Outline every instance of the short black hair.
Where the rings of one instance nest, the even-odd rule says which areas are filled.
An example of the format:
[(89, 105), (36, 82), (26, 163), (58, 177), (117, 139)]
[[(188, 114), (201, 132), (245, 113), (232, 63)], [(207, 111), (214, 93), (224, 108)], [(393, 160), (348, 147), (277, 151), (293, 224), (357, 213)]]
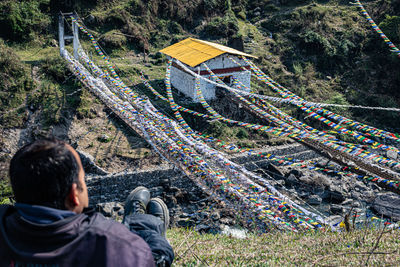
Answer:
[(59, 209), (66, 209), (65, 204), (65, 200), (70, 191), (72, 184), (76, 183), (78, 188), (82, 190), (82, 186), (79, 180), (79, 166), (77, 161), (65, 142), (53, 138), (49, 139), (38, 140), (19, 149), (11, 160), (10, 165), (10, 179), (15, 198), (17, 202), (35, 205), (41, 205)]

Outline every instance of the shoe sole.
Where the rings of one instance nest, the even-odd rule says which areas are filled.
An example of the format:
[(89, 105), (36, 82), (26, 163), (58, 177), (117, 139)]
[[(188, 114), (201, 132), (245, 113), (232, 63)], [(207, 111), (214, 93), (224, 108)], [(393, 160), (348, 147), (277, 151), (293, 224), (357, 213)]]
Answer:
[(149, 201), (154, 201), (158, 203), (162, 208), (164, 216), (164, 220), (165, 230), (166, 232), (169, 226), (170, 220), (168, 207), (166, 205), (161, 199), (156, 197), (156, 198), (149, 199), (151, 200)]
[[(135, 194), (139, 191), (144, 189), (147, 190), (148, 190), (147, 188), (143, 186), (138, 186), (140, 187), (136, 187), (133, 191), (131, 191), (126, 200), (124, 206), (124, 219), (127, 213), (128, 214), (129, 214), (131, 209), (132, 209), (131, 205), (128, 204), (131, 203), (132, 203), (132, 199)], [(128, 211), (129, 213), (126, 212)]]

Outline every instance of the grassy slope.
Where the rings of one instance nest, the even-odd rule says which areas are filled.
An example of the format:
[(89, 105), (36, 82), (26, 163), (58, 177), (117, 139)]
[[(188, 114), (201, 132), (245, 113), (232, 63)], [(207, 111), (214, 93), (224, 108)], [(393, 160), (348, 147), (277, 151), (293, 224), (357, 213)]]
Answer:
[(400, 262), (400, 235), (399, 231), (383, 231), (371, 229), (345, 233), (319, 232), (297, 233), (272, 233), (260, 235), (251, 234), (245, 239), (238, 239), (223, 235), (200, 234), (192, 230), (180, 228), (173, 228), (168, 231), (167, 236), (175, 250), (176, 257), (175, 264), (179, 266), (310, 266), (314, 265), (321, 266), (398, 266)]

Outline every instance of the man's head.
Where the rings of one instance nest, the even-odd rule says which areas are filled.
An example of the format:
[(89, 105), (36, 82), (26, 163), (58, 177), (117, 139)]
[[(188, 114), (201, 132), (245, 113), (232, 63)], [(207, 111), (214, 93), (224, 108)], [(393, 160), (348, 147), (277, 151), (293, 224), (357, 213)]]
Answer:
[(10, 164), (10, 178), (13, 191), (17, 202), (35, 205), (40, 205), (60, 209), (65, 209), (73, 211), (77, 213), (81, 213), (83, 208), (88, 206), (88, 197), (86, 184), (84, 180), (84, 171), (78, 154), (71, 146), (61, 141), (55, 139), (37, 140), (36, 141), (21, 148), (13, 157)]

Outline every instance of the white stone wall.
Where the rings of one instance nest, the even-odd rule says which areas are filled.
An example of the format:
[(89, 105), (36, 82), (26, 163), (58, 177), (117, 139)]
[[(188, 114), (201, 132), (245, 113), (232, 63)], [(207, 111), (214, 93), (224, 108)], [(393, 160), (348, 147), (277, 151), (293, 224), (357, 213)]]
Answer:
[(191, 75), (173, 66), (171, 68), (171, 85), (184, 94), (188, 97), (195, 99), (195, 78)]
[[(171, 84), (176, 88), (187, 96), (193, 99), (194, 102), (199, 102), (196, 96), (195, 89), (195, 78), (189, 74), (186, 73), (172, 66), (171, 71)], [(225, 54), (207, 61), (204, 63), (212, 70), (217, 69), (234, 68), (238, 66), (227, 57), (230, 56)], [(218, 77), (232, 76), (236, 78), (246, 86), (250, 88), (251, 75), (250, 71), (240, 71), (238, 72), (233, 72), (229, 73), (217, 74)], [(209, 83), (202, 79), (200, 85), (204, 96), (206, 100), (215, 99), (215, 95), (216, 85)], [(200, 71), (206, 71), (206, 69), (200, 65), (201, 66), (193, 68), (189, 67), (191, 70), (197, 73), (200, 67)], [(242, 67), (248, 65), (242, 60), (235, 56), (232, 56), (236, 61), (241, 63)], [(202, 75), (210, 80), (210, 75)]]

